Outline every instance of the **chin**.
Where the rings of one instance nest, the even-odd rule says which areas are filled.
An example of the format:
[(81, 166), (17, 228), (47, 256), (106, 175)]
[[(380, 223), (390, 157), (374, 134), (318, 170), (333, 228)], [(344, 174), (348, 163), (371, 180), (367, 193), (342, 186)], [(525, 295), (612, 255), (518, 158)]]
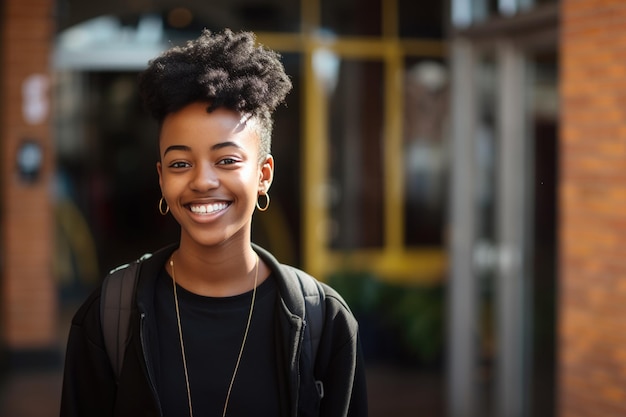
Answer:
[(242, 238), (245, 235), (242, 233), (229, 233), (222, 229), (219, 233), (198, 233), (197, 231), (192, 233), (185, 233), (188, 242), (201, 247), (212, 248), (222, 246), (230, 242), (233, 242)]

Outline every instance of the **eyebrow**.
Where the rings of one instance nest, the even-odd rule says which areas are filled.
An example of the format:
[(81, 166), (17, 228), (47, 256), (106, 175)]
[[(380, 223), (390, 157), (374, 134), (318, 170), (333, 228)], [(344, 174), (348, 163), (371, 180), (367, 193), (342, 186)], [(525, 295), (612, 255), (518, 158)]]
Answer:
[[(218, 143), (209, 148), (213, 151), (221, 149), (227, 147), (234, 147), (238, 149), (243, 149), (240, 145), (234, 142), (230, 141)], [(191, 151), (191, 147), (184, 145), (171, 145), (164, 151), (164, 155), (171, 151), (182, 151), (189, 152)]]
[(242, 149), (242, 148), (238, 143), (230, 141), (228, 141), (224, 142), (218, 143), (212, 146), (211, 149), (212, 151), (221, 149), (227, 147), (234, 147), (238, 149)]
[(179, 150), (182, 151), (191, 151), (191, 149), (189, 146), (183, 145), (171, 145), (165, 150), (163, 155), (166, 155), (168, 152), (173, 151)]

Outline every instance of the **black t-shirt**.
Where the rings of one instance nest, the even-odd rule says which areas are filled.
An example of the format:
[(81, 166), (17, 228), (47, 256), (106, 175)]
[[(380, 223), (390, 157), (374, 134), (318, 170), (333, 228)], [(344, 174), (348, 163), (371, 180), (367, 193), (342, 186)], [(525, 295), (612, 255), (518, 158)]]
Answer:
[[(221, 417), (229, 386), (243, 339), (252, 297), (252, 291), (238, 296), (219, 298), (199, 296), (177, 286), (177, 290), (194, 416), (214, 416)], [(275, 280), (271, 276), (257, 288), (253, 315), (247, 339), (228, 405), (227, 417), (260, 415), (276, 417), (280, 414), (275, 342), (273, 321), (277, 292)], [(152, 355), (156, 360), (155, 367), (157, 388), (164, 417), (189, 416), (187, 393), (175, 309), (172, 280), (164, 269), (158, 278), (155, 296), (155, 306), (158, 331), (158, 346), (152, 347)]]

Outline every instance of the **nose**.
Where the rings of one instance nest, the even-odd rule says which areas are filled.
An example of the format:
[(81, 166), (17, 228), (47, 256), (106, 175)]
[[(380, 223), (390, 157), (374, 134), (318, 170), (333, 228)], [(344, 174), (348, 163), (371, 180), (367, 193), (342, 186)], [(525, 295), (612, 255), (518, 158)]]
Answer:
[(209, 163), (202, 163), (196, 165), (193, 172), (193, 177), (190, 186), (194, 191), (202, 192), (216, 188), (219, 186), (219, 179), (216, 171), (214, 167)]

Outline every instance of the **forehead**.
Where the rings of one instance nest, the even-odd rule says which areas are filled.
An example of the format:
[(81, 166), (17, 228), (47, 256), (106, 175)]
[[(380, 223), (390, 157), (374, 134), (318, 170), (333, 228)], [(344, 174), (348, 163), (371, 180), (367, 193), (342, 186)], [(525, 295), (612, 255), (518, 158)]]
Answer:
[(194, 142), (198, 145), (202, 142), (213, 143), (228, 140), (242, 141), (241, 146), (252, 145), (258, 146), (257, 119), (236, 111), (221, 107), (207, 113), (207, 103), (192, 103), (175, 112), (168, 114), (164, 119), (160, 129), (159, 140), (161, 146), (165, 142), (171, 145), (174, 142)]

